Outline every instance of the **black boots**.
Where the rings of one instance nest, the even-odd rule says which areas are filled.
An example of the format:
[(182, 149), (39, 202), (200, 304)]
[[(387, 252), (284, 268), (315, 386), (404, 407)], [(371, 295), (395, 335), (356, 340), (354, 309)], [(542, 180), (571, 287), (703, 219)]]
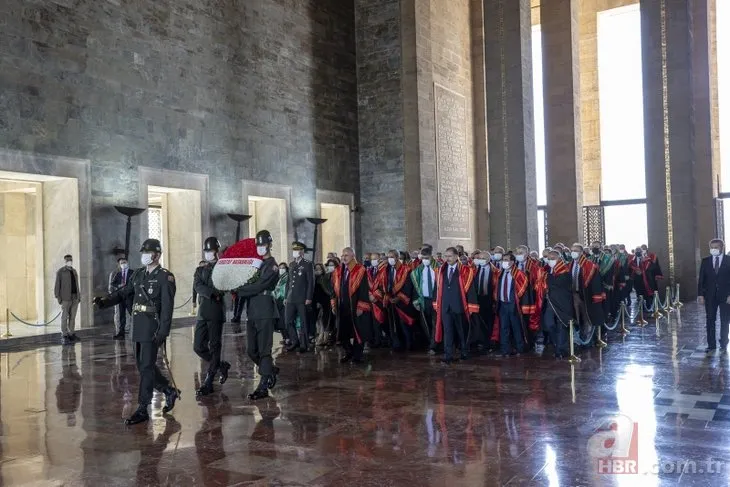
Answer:
[(249, 394), (248, 398), (253, 401), (269, 397), (268, 388), (272, 381), (273, 375), (267, 376), (261, 376), (258, 386), (254, 392)]
[(269, 389), (273, 389), (277, 382), (278, 376), (278, 374), (280, 370), (277, 366), (273, 366), (273, 375), (269, 376), (267, 388)]
[(199, 398), (213, 393), (214, 391), (212, 383), (214, 377), (208, 374), (200, 388), (196, 390), (196, 397)]
[(134, 425), (145, 422), (149, 421), (149, 415), (147, 411), (147, 405), (142, 405), (140, 404), (137, 409), (130, 417), (125, 420), (125, 425)]
[(176, 389), (171, 386), (167, 386), (163, 391), (166, 399), (166, 403), (162, 410), (164, 414), (171, 411), (174, 407), (175, 403), (181, 396), (180, 391)]
[(231, 368), (231, 364), (227, 362), (223, 361), (222, 361), (220, 365), (220, 375), (219, 382), (222, 386), (227, 381), (228, 377), (229, 369)]

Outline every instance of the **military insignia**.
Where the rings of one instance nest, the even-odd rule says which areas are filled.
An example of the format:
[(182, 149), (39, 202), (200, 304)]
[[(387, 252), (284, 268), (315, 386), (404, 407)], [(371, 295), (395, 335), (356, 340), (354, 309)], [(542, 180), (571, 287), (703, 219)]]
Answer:
[(273, 270), (278, 272), (278, 267), (276, 264), (272, 266)]
[(171, 274), (169, 275), (168, 276), (168, 281), (170, 282), (174, 282), (175, 280), (174, 276)]
[(149, 287), (148, 292), (147, 290), (148, 294), (152, 294), (153, 292), (153, 288), (151, 287)]

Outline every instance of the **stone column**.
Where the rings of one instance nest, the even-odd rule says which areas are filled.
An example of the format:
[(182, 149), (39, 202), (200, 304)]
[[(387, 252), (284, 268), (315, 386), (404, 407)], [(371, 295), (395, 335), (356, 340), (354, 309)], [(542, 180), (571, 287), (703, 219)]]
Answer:
[(600, 110), (599, 95), (598, 50), (597, 28), (598, 0), (582, 1), (579, 16), (579, 53), (581, 108), (581, 146), (583, 177), (583, 205), (600, 205), (601, 165)]
[(685, 299), (691, 297), (696, 293), (696, 282), (699, 259), (713, 233), (712, 228), (713, 169), (712, 156), (709, 62), (710, 42), (708, 33), (709, 13), (706, 0), (641, 0), (647, 206), (649, 246), (659, 257), (667, 284), (681, 283)]
[(542, 26), (545, 115), (545, 150), (546, 154), (548, 223), (550, 243), (561, 241), (568, 245), (582, 239), (583, 229), (582, 207), (583, 203), (583, 178), (580, 119), (581, 115), (578, 27), (579, 0), (543, 0), (540, 5)]
[(530, 0), (484, 0), (484, 53), (486, 72), (486, 107), (490, 208), (490, 230), (491, 244), (512, 247), (526, 243), (536, 249), (538, 242), (535, 156), (533, 115), (531, 36), (531, 11)]

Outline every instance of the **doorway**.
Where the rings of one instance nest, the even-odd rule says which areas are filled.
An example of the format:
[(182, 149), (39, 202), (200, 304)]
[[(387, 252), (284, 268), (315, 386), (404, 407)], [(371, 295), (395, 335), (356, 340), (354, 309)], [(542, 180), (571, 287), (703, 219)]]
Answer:
[[(0, 247), (8, 250), (0, 256), (0, 301), (3, 305), (1, 321), (5, 322), (5, 307), (11, 312), (11, 333), (15, 336), (26, 336), (59, 332), (59, 322), (55, 321), (48, 326), (28, 326), (17, 320), (22, 320), (35, 325), (49, 322), (59, 313), (60, 307), (54, 297), (55, 280), (58, 269), (64, 265), (64, 254), (72, 255), (76, 269), (81, 274), (79, 267), (82, 260), (80, 256), (79, 212), (78, 180), (72, 178), (62, 178), (0, 171)], [(76, 327), (80, 329), (81, 313), (77, 313)]]
[(175, 317), (185, 315), (192, 305), (189, 302), (192, 295), (193, 275), (198, 263), (201, 259), (202, 238), (201, 219), (201, 198), (199, 190), (192, 190), (155, 186), (148, 186), (147, 232), (148, 237), (160, 240), (163, 251), (161, 261), (162, 265), (175, 275), (177, 292), (175, 298)]
[(290, 260), (289, 255), (289, 248), (287, 222), (286, 203), (286, 199), (254, 196), (248, 196), (248, 211), (251, 216), (249, 223), (249, 236), (254, 237), (258, 231), (266, 229), (271, 233), (273, 239), (272, 254), (277, 262), (287, 262)]
[(320, 212), (321, 218), (328, 220), (322, 224), (321, 229), (322, 237), (320, 247), (318, 251), (319, 260), (324, 261), (328, 253), (332, 252), (338, 255), (340, 255), (343, 248), (351, 247), (351, 235), (350, 206), (348, 205), (325, 203), (320, 203)]

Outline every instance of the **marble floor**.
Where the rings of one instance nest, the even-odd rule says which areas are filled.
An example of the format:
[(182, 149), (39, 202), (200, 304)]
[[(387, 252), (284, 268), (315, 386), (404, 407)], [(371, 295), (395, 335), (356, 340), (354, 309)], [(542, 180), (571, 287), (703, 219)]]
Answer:
[(305, 355), (276, 353), (282, 375), (271, 399), (253, 404), (246, 399), (256, 379), (254, 366), (245, 355), (245, 337), (226, 324), (224, 354), (233, 364), (233, 377), (213, 395), (196, 403), (194, 391), (201, 377), (201, 364), (192, 351), (192, 328), (175, 329), (168, 345), (172, 371), (184, 395), (170, 416), (162, 416), (157, 395), (150, 424), (126, 428), (121, 419), (136, 407), (137, 380), (131, 344), (106, 338), (88, 339), (73, 347), (52, 346), (0, 355), (0, 481), (3, 486), (120, 486), (133, 485), (288, 486), (298, 485), (349, 486), (636, 485), (727, 485), (730, 477), (730, 360), (726, 355), (704, 355), (704, 320), (696, 305), (688, 305), (657, 326), (631, 327), (629, 336), (610, 334), (607, 349), (583, 351), (578, 365), (535, 355), (508, 358), (482, 357), (445, 368), (426, 354), (394, 355), (384, 350), (373, 350), (367, 366), (339, 366), (337, 350)]

